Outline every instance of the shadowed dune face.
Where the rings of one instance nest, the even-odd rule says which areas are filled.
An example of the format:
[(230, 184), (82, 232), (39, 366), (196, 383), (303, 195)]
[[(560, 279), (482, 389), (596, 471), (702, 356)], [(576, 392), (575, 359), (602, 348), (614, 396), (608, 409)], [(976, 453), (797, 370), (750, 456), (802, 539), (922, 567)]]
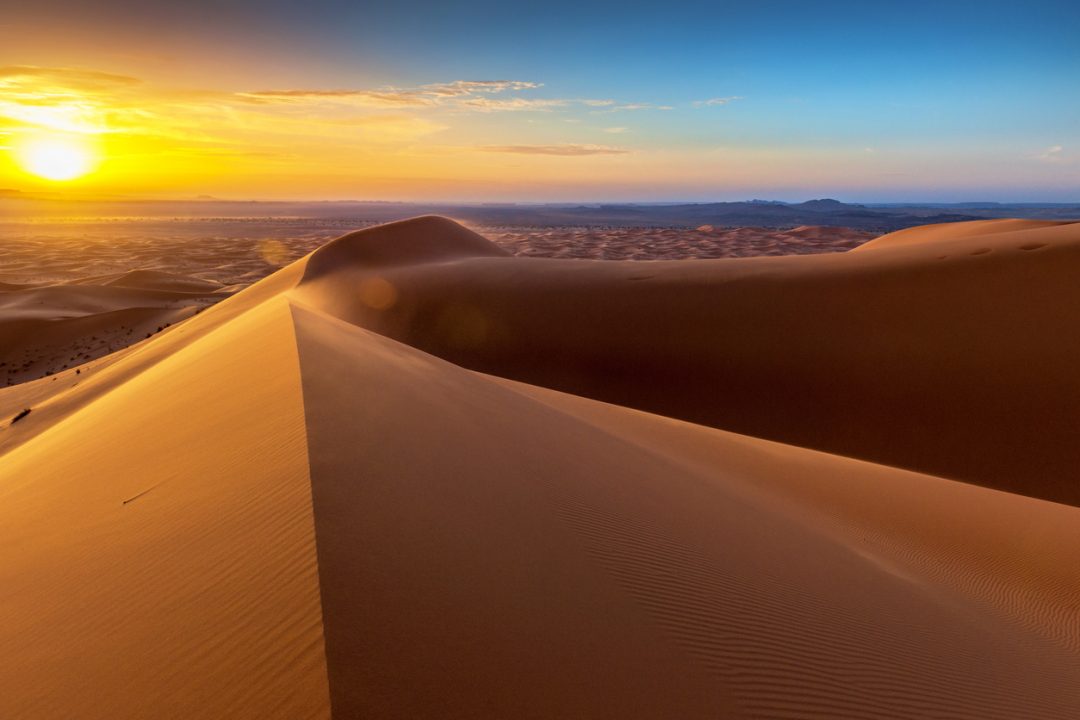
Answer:
[[(1080, 343), (1073, 339), (1080, 322), (1080, 297), (1075, 290), (1080, 258), (1080, 225), (999, 221), (972, 223), (997, 232), (971, 235), (963, 225), (928, 226), (929, 240), (918, 242), (918, 229), (880, 238), (856, 254), (692, 262), (602, 263), (501, 257), (493, 247), (476, 254), (477, 239), (448, 227), (446, 220), (425, 219), (389, 226), (403, 257), (416, 259), (411, 243), (439, 235), (445, 242), (431, 260), (406, 264), (376, 253), (366, 265), (352, 262), (372, 240), (362, 231), (317, 250), (310, 263), (339, 271), (308, 274), (296, 293), (328, 312), (472, 369), (747, 434), (909, 468), (1063, 502), (1080, 504), (1080, 447), (1072, 431), (1080, 425)], [(372, 303), (370, 287), (382, 288)], [(394, 245), (380, 234), (380, 247)]]
[[(1078, 586), (1074, 571), (1051, 559), (1032, 564), (1003, 537), (1037, 518), (1056, 541), (1080, 550), (1079, 510), (744, 438), (465, 371), (300, 305), (293, 308), (304, 392), (330, 685), (335, 717), (750, 717), (805, 716), (862, 718), (935, 716), (979, 717), (1058, 716), (1080, 699), (1080, 676), (1069, 666), (1080, 631), (1067, 617)], [(945, 508), (978, 502), (974, 515), (954, 522)], [(1005, 670), (1031, 663), (1048, 673), (1037, 679)], [(940, 529), (921, 533), (908, 523), (930, 516)]]
[[(1022, 345), (1002, 363), (987, 354), (958, 365), (970, 347), (952, 342), (967, 322), (991, 326), (986, 339), (1019, 329), (1011, 315), (979, 315), (994, 296), (975, 289), (1013, 290), (1025, 314), (1066, 286), (1047, 266), (1016, 261), (1045, 254), (1062, 267), (1072, 262), (1076, 239), (1067, 228), (1041, 228), (994, 246), (987, 236), (841, 256), (704, 263), (594, 263), (510, 258), (448, 220), (423, 218), (349, 235), (150, 340), (49, 379), (0, 390), (0, 418), (32, 410), (0, 434), (0, 717), (159, 718), (669, 718), (1075, 718), (1080, 689), (1080, 508), (969, 484), (732, 433), (469, 370), (469, 363), (637, 403), (668, 401), (672, 416), (736, 405), (722, 420), (752, 419), (767, 429), (827, 425), (823, 438), (876, 438), (889, 426), (899, 439), (913, 416), (953, 432), (919, 403), (883, 405), (912, 391), (938, 390), (935, 406), (961, 407), (984, 444), (966, 446), (968, 470), (1005, 425), (955, 372), (989, 364), (999, 403), (1015, 403), (1022, 389), (1040, 394)], [(1054, 358), (1039, 366), (1041, 383), (1065, 396), (1072, 390)], [(1072, 320), (1066, 294), (1048, 314), (1052, 331)], [(931, 253), (962, 257), (945, 275)], [(860, 401), (891, 413), (877, 426)], [(1047, 416), (1040, 430), (1053, 434), (1062, 418)], [(866, 399), (875, 382), (892, 392)], [(423, 352), (424, 342), (459, 365)]]

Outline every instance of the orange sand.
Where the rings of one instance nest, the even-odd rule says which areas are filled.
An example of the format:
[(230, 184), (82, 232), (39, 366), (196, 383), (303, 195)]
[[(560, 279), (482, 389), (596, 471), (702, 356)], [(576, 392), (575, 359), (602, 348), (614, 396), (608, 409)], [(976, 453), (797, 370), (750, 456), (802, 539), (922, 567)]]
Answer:
[[(0, 718), (166, 718), (427, 717), (1074, 718), (1080, 700), (1080, 507), (1032, 497), (1075, 498), (1074, 448), (1060, 442), (1076, 424), (1072, 328), (1080, 310), (1068, 270), (1079, 263), (1080, 226), (1025, 227), (917, 241), (917, 230), (877, 240), (858, 253), (700, 262), (604, 263), (517, 258), (449, 220), (421, 218), (348, 235), (158, 336), (56, 376), (0, 390), (0, 417), (32, 412), (0, 432)], [(965, 483), (841, 456), (838, 451), (911, 467), (954, 468)], [(808, 449), (728, 432), (728, 426), (819, 448)], [(714, 425), (710, 427), (591, 399), (587, 395)]]
[(0, 385), (10, 385), (62, 371), (130, 345), (198, 312), (205, 307), (231, 294), (230, 290), (216, 283), (155, 271), (135, 271), (119, 274), (86, 278), (65, 283), (33, 285), (7, 285), (0, 288)]

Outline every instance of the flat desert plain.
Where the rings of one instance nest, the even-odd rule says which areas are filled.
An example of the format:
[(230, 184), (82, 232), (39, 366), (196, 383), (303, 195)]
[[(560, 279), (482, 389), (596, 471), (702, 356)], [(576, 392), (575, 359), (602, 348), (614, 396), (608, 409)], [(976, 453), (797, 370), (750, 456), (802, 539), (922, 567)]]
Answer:
[(1080, 223), (993, 220), (909, 229), (874, 239), (808, 228), (738, 238), (735, 231), (563, 231), (527, 242), (509, 228), (485, 236), (441, 217), (421, 217), (298, 245), (253, 242), (221, 267), (225, 241), (107, 267), (71, 247), (50, 250), (66, 270), (2, 266), (0, 333), (11, 382), (0, 399), (0, 718), (1076, 718), (1080, 712), (1080, 334)]

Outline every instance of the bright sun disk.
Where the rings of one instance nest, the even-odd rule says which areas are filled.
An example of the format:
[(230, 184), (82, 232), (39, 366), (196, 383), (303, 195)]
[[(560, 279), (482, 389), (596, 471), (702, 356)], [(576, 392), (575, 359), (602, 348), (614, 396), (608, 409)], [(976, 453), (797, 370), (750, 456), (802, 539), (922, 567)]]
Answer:
[(92, 169), (94, 157), (89, 147), (73, 139), (63, 138), (39, 138), (27, 142), (18, 153), (18, 161), (28, 172), (50, 180), (61, 181), (70, 180), (86, 174)]

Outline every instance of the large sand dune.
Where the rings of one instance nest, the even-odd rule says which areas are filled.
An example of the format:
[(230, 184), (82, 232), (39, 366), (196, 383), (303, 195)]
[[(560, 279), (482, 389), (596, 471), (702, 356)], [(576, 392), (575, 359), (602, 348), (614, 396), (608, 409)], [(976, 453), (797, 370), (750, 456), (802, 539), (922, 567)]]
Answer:
[[(926, 227), (927, 242), (911, 229), (870, 242), (860, 252), (791, 257), (685, 262), (617, 263), (496, 257), (494, 247), (478, 252), (460, 229), (443, 233), (460, 248), (453, 261), (420, 264), (385, 261), (368, 248), (378, 242), (395, 243), (390, 230), (370, 230), (355, 244), (345, 240), (315, 252), (301, 293), (318, 291), (328, 311), (465, 367), (730, 430), (1080, 505), (1080, 445), (1073, 436), (1080, 425), (1080, 339), (1080, 295), (1076, 291), (1080, 254), (1080, 224), (1004, 221), (1009, 231), (995, 231), (996, 221), (979, 221), (980, 234), (968, 236), (964, 224)], [(366, 294), (393, 287), (393, 303), (385, 308)]]
[[(1076, 718), (1080, 690), (1080, 508), (1039, 498), (1076, 501), (1074, 455), (1076, 343), (1063, 331), (1078, 318), (1070, 269), (1080, 265), (1077, 225), (870, 247), (856, 254), (683, 263), (598, 263), (517, 258), (447, 220), (424, 218), (351, 234), (158, 336), (74, 370), (0, 391), (2, 416), (32, 410), (0, 434), (0, 717), (160, 718), (457, 717)], [(949, 474), (964, 482), (839, 456), (836, 452)], [(728, 432), (728, 428), (824, 449), (833, 454)]]

